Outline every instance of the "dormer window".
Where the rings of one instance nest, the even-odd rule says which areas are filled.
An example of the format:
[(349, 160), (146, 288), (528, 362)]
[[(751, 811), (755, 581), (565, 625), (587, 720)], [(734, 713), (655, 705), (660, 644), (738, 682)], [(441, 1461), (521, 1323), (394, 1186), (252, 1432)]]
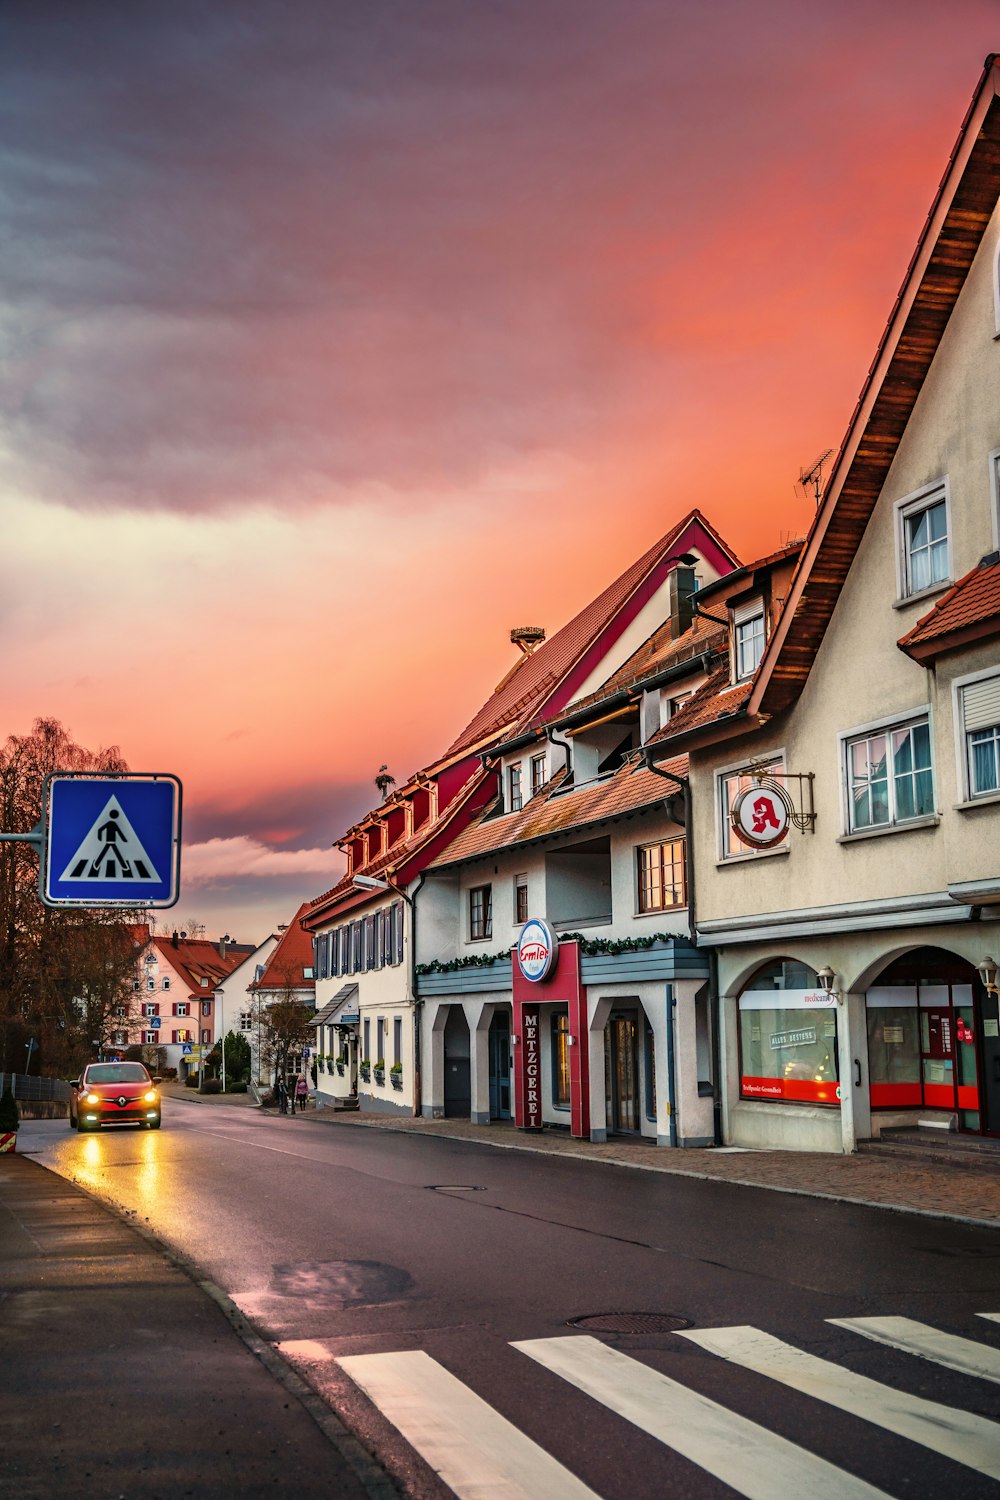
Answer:
[(507, 778), (507, 811), (516, 812), (522, 810), (522, 768), (520, 762), (508, 767)]
[(733, 639), (734, 677), (737, 682), (753, 676), (763, 655), (765, 639), (764, 601), (759, 597), (733, 609)]

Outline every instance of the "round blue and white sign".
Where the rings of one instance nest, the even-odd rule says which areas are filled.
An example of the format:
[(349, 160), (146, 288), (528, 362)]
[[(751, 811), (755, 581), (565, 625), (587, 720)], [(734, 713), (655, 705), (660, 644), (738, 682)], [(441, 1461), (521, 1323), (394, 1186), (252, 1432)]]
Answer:
[(558, 952), (558, 940), (550, 927), (545, 921), (535, 918), (527, 921), (522, 928), (517, 945), (517, 961), (523, 977), (530, 982), (541, 982), (548, 976), (555, 964)]

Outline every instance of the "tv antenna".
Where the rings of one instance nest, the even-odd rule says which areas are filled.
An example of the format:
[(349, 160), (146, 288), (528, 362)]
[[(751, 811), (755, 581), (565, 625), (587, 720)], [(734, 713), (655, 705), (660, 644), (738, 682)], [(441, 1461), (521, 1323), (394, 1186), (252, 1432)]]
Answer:
[(826, 462), (833, 453), (833, 449), (828, 449), (807, 469), (800, 471), (798, 482), (799, 487), (806, 493), (812, 487), (817, 508), (819, 504), (822, 482), (822, 471)]

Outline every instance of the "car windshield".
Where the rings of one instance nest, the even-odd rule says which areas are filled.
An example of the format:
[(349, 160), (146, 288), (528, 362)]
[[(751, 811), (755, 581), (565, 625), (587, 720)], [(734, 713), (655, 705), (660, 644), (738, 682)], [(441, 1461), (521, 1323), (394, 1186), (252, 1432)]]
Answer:
[(109, 1063), (91, 1065), (86, 1072), (86, 1081), (91, 1084), (138, 1083), (148, 1081), (149, 1075), (144, 1066), (138, 1063)]

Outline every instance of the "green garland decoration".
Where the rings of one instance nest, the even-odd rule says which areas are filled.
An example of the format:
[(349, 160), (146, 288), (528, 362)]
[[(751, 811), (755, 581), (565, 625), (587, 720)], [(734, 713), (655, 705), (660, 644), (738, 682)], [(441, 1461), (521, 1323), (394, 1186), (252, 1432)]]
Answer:
[[(603, 938), (588, 938), (577, 932), (569, 932), (560, 935), (560, 942), (578, 942), (582, 954), (589, 956), (607, 955), (616, 956), (625, 953), (644, 951), (659, 945), (672, 943), (678, 934), (658, 933), (652, 935), (614, 940)], [(455, 972), (465, 969), (491, 967), (497, 963), (510, 962), (510, 950), (492, 955), (482, 955), (478, 954), (446, 961), (433, 960), (429, 963), (417, 965), (415, 971), (417, 977)]]

